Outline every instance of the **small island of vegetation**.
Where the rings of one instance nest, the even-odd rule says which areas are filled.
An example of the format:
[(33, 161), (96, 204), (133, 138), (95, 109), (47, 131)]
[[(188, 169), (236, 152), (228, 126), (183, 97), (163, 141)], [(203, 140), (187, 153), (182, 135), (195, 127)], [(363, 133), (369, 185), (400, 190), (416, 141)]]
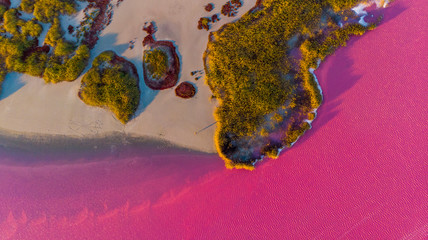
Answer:
[(212, 33), (204, 57), (206, 81), (219, 103), (215, 116), (218, 126), (215, 137), (217, 150), (228, 168), (238, 168), (253, 169), (256, 162), (265, 156), (276, 158), (282, 148), (291, 146), (310, 126), (310, 121), (314, 119), (316, 110), (322, 102), (322, 96), (317, 82), (311, 71), (317, 68), (318, 63), (341, 46), (345, 45), (350, 36), (363, 34), (368, 30), (373, 29), (374, 25), (364, 26), (358, 23), (358, 18), (350, 9), (363, 1), (357, 0), (322, 0), (318, 1), (306, 0), (299, 1), (285, 0), (260, 0), (252, 10), (237, 21), (223, 26), (219, 31)]
[(142, 29), (148, 33), (148, 34), (143, 41), (144, 52), (143, 53), (143, 64), (144, 80), (147, 86), (154, 90), (161, 90), (173, 87), (177, 84), (179, 76), (180, 66), (180, 60), (176, 51), (176, 48), (171, 41), (156, 41), (153, 34), (156, 32), (156, 28), (153, 22), (150, 22)]
[(140, 99), (139, 77), (136, 68), (132, 63), (117, 55), (112, 51), (105, 51), (95, 58), (92, 64), (92, 67), (83, 77), (79, 93), (79, 97), (88, 105), (100, 107), (105, 107), (112, 111), (119, 120), (124, 124), (129, 121), (137, 109)]

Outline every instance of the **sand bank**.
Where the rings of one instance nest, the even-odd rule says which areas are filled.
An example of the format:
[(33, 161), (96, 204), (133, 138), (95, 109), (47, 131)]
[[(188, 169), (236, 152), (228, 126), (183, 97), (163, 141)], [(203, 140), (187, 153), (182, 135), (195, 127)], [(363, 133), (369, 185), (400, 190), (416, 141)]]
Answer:
[[(145, 21), (155, 21), (158, 29), (156, 36), (158, 40), (172, 40), (178, 48), (182, 66), (179, 82), (192, 81), (198, 90), (195, 97), (191, 99), (182, 99), (175, 96), (174, 88), (158, 92), (150, 89), (140, 80), (140, 86), (142, 93), (141, 102), (134, 119), (124, 126), (107, 110), (87, 106), (78, 99), (77, 95), (80, 85), (81, 77), (72, 83), (60, 83), (56, 85), (45, 85), (42, 79), (14, 73), (7, 75), (0, 98), (0, 128), (21, 133), (42, 134), (49, 134), (85, 138), (103, 134), (120, 133), (140, 137), (144, 136), (162, 139), (181, 146), (208, 152), (215, 152), (213, 138), (215, 125), (200, 131), (215, 122), (213, 115), (215, 103), (210, 101), (211, 92), (202, 78), (196, 82), (189, 72), (203, 69), (202, 55), (206, 48), (209, 32), (197, 29), (197, 24), (200, 17), (210, 16), (220, 12), (224, 0), (207, 1), (171, 0), (126, 0), (114, 9), (113, 22), (102, 32), (99, 42), (92, 51), (90, 62), (100, 53), (106, 50), (112, 50), (134, 63), (140, 76), (143, 76), (142, 63), (142, 48), (141, 43), (146, 34), (142, 31)], [(246, 0), (236, 17), (231, 18), (220, 15), (221, 20), (213, 25), (212, 31), (217, 30), (221, 25), (237, 19), (255, 5), (256, 0)], [(205, 11), (204, 6), (209, 3), (214, 3), (215, 9), (209, 13)], [(129, 49), (129, 41), (135, 41), (134, 49)]]

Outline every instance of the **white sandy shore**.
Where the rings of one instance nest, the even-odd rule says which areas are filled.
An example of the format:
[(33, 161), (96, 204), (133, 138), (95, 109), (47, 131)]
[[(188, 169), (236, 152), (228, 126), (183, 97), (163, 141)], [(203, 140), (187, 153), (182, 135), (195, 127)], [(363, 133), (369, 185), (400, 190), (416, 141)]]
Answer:
[[(97, 45), (92, 51), (91, 63), (93, 58), (103, 51), (112, 49), (134, 63), (138, 69), (141, 81), (142, 99), (135, 118), (124, 127), (108, 110), (85, 105), (76, 95), (80, 86), (80, 79), (70, 83), (66, 82), (54, 85), (45, 85), (42, 79), (14, 73), (7, 75), (0, 98), (0, 129), (24, 133), (49, 134), (84, 137), (102, 135), (117, 132), (122, 132), (135, 136), (142, 136), (157, 137), (185, 147), (208, 152), (214, 152), (213, 136), (215, 129), (214, 125), (196, 134), (196, 132), (214, 123), (213, 112), (215, 108), (215, 103), (210, 101), (211, 92), (204, 82), (203, 78), (196, 82), (189, 72), (203, 69), (202, 55), (206, 48), (209, 32), (197, 29), (197, 23), (200, 17), (213, 15), (220, 12), (222, 4), (227, 0), (200, 1), (188, 0), (125, 0), (119, 7), (114, 9), (113, 21), (103, 32)], [(186, 100), (175, 97), (174, 88), (162, 91), (153, 91), (146, 87), (142, 78), (142, 49), (141, 42), (145, 36), (142, 27), (146, 21), (155, 21), (158, 28), (156, 35), (157, 40), (173, 40), (178, 47), (182, 65), (180, 82), (185, 81), (193, 82), (197, 88), (197, 95), (192, 99)], [(231, 18), (220, 16), (221, 21), (214, 24), (212, 30), (216, 30), (222, 25), (238, 18), (255, 5), (256, 0), (246, 0), (237, 17)], [(209, 3), (215, 3), (215, 9), (209, 13), (204, 10), (204, 6)], [(134, 50), (127, 49), (131, 40), (136, 40)]]

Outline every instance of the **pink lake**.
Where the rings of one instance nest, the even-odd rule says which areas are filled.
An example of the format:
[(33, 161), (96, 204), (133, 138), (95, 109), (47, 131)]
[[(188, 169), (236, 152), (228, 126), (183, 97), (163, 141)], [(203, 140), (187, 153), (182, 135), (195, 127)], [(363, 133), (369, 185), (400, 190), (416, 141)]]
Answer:
[[(359, 38), (352, 39), (347, 47), (339, 50), (327, 59), (316, 72), (325, 98), (311, 129), (289, 151), (284, 151), (279, 159), (263, 161), (254, 171), (226, 170), (218, 156), (181, 151), (156, 153), (142, 149), (125, 148), (99, 155), (75, 154), (73, 162), (66, 156), (23, 153), (10, 153), (0, 148), (0, 239), (204, 239), (209, 238), (232, 239), (238, 238), (271, 239), (424, 239), (428, 236), (427, 175), (428, 143), (427, 139), (428, 21), (428, 5), (426, 0), (396, 1), (384, 11), (384, 22), (375, 30)], [(27, 159), (34, 160), (32, 164), (11, 164), (14, 160)]]

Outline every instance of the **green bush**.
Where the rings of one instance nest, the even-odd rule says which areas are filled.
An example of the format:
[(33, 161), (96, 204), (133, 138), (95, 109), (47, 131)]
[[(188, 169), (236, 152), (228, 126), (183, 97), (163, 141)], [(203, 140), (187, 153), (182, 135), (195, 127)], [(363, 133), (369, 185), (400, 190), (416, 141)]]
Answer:
[(55, 57), (51, 57), (47, 64), (43, 77), (46, 83), (57, 83), (65, 80), (65, 76), (66, 68), (59, 58)]
[(0, 5), (0, 19), (4, 19), (3, 18), (4, 13), (8, 10), (7, 9), (4, 5)]
[[(92, 68), (85, 74), (82, 80), (82, 85), (80, 93), (80, 97), (86, 104), (101, 107), (106, 107), (112, 111), (119, 120), (124, 124), (129, 121), (132, 116), (135, 112), (138, 106), (140, 98), (139, 81), (138, 76), (133, 72), (134, 66), (129, 62), (123, 59), (119, 60), (114, 52), (110, 51), (107, 51), (102, 53), (94, 59)], [(111, 60), (116, 59), (116, 61)]]
[(77, 55), (81, 58), (85, 59), (89, 59), (90, 55), (90, 50), (88, 46), (84, 44), (83, 44), (79, 46), (76, 51), (76, 55)]
[(28, 13), (32, 13), (34, 10), (34, 8), (35, 0), (22, 0), (20, 6), (21, 10)]
[(45, 53), (35, 52), (30, 55), (30, 56), (26, 58), (25, 65), (26, 63), (26, 69), (25, 73), (26, 73), (32, 76), (42, 77), (43, 74), (45, 70), (48, 59), (48, 55)]
[(71, 58), (65, 57), (55, 56), (51, 57), (48, 63), (43, 77), (47, 83), (57, 83), (63, 81), (73, 81), (78, 78), (83, 71), (87, 65), (87, 62), (90, 56), (89, 49), (86, 45), (80, 45), (75, 52), (75, 53)]
[(42, 30), (42, 26), (34, 21), (28, 21), (22, 26), (21, 30), (22, 34), (27, 36), (28, 35), (32, 37), (38, 37), (41, 33), (43, 29)]
[(333, 10), (337, 12), (343, 10), (348, 9), (354, 6), (360, 2), (362, 1), (360, 0), (326, 0), (327, 3), (331, 6), (332, 6)]
[(10, 9), (6, 11), (3, 16), (4, 20), (4, 26), (5, 30), (13, 35), (19, 35), (19, 19), (17, 16), (17, 10), (15, 9)]
[(35, 0), (33, 13), (37, 20), (47, 23), (48, 22), (52, 22), (61, 14), (65, 14), (69, 15), (75, 13), (76, 9), (75, 10), (76, 5), (74, 0)]
[(105, 51), (99, 55), (93, 60), (92, 65), (93, 68), (99, 68), (103, 65), (107, 64), (107, 66), (109, 62), (111, 62), (116, 55), (113, 51)]
[(65, 67), (66, 67), (65, 78), (66, 81), (72, 81), (78, 78), (81, 74), (87, 65), (88, 58), (78, 54), (76, 54), (70, 59), (66, 62)]
[[(8, 33), (0, 36), (0, 77), (8, 72), (14, 71), (44, 78), (47, 83), (55, 83), (63, 81), (72, 81), (79, 77), (87, 65), (90, 54), (89, 48), (85, 45), (80, 45), (77, 49), (74, 43), (65, 41), (58, 16), (61, 14), (70, 14), (75, 12), (75, 0), (22, 0), (18, 8), (6, 10), (4, 6), (0, 4), (0, 13), (3, 18), (3, 24), (0, 28), (0, 33)], [(37, 37), (39, 37), (43, 29), (39, 22), (52, 22), (44, 42), (54, 48), (52, 51), (44, 47), (38, 47)], [(28, 21), (19, 18), (19, 14), (18, 9), (29, 13), (33, 13), (35, 18)]]
[(55, 18), (50, 28), (49, 29), (45, 38), (45, 44), (47, 44), (51, 46), (56, 46), (57, 42), (61, 39), (62, 39), (63, 33), (61, 28), (60, 21), (58, 18)]
[(152, 49), (154, 50), (146, 51), (144, 54), (144, 61), (147, 65), (147, 69), (153, 78), (159, 79), (163, 77), (166, 73), (168, 69), (168, 54), (163, 51), (159, 49)]
[(71, 43), (61, 39), (57, 41), (57, 44), (55, 48), (54, 53), (57, 56), (67, 56), (74, 52), (75, 48), (75, 46)]

